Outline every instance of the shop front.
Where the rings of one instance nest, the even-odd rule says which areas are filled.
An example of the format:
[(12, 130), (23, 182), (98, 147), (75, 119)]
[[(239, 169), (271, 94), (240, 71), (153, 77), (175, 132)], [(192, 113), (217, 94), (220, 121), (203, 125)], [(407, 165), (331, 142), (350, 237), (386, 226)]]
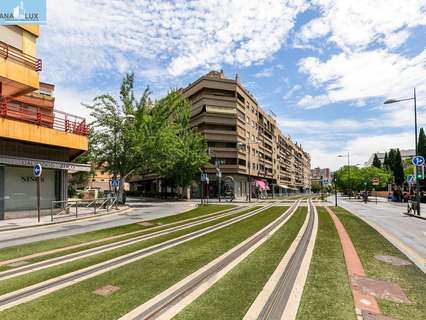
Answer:
[(35, 164), (40, 163), (43, 169), (40, 181), (40, 203), (41, 209), (50, 209), (52, 205), (52, 201), (61, 201), (66, 200), (68, 196), (67, 191), (68, 186), (67, 175), (69, 170), (76, 171), (90, 171), (90, 166), (82, 164), (76, 164), (68, 162), (49, 160), (22, 158), (24, 157), (0, 156), (0, 220), (7, 219), (28, 217), (36, 215), (37, 203), (37, 181), (33, 172), (33, 168)]

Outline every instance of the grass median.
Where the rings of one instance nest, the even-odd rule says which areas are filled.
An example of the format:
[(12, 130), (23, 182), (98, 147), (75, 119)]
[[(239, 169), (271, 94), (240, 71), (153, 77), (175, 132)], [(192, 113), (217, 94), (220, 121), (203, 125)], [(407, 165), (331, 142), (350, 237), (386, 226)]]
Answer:
[(307, 210), (306, 206), (298, 209), (286, 224), (279, 229), (276, 233), (221, 279), (204, 294), (197, 299), (174, 318), (175, 320), (215, 319), (219, 320), (230, 319), (242, 319), (247, 311), (274, 271), (290, 246), (302, 226), (306, 216)]
[[(12, 259), (27, 256), (33, 254), (85, 243), (91, 241), (99, 240), (110, 237), (137, 231), (142, 231), (150, 228), (137, 223), (110, 228), (88, 232), (75, 235), (46, 240), (0, 249), (0, 261)], [(205, 206), (201, 206), (191, 210), (171, 216), (150, 220), (153, 226), (166, 224), (182, 220), (200, 217), (220, 211), (233, 208), (236, 205), (209, 205)], [(94, 245), (90, 245), (78, 248), (77, 250), (71, 249), (58, 254), (52, 254), (44, 258), (35, 258), (29, 262), (34, 262), (57, 256), (74, 252), (109, 243), (117, 240), (101, 242)], [(0, 271), (8, 268), (1, 266)], [(125, 239), (125, 237), (118, 239), (121, 240)]]
[(306, 283), (304, 287), (303, 293), (297, 316), (297, 320), (321, 320), (325, 319), (330, 320), (339, 320), (356, 319), (354, 305), (343, 253), (338, 234), (333, 222), (323, 207), (317, 208), (319, 220), (317, 237)]
[[(286, 207), (273, 207), (261, 213), (229, 226), (206, 235), (119, 268), (93, 278), (63, 289), (38, 299), (1, 312), (0, 316), (2, 320), (15, 319), (55, 319), (59, 314), (62, 320), (73, 319), (83, 320), (88, 319), (101, 319), (105, 320), (116, 319), (165, 290), (174, 284), (197, 270), (230, 249), (274, 220), (285, 211)], [(120, 286), (120, 290), (107, 297), (95, 295), (93, 291), (106, 285)]]
[(223, 222), (238, 216), (250, 212), (256, 208), (251, 208), (241, 212), (209, 222), (185, 229), (173, 232), (169, 234), (142, 241), (119, 248), (100, 253), (84, 258), (43, 269), (12, 278), (0, 281), (0, 295), (18, 290), (43, 281), (47, 280), (102, 262), (149, 247), (174, 238)]
[[(422, 320), (426, 319), (426, 305), (424, 300), (426, 293), (426, 274), (414, 265), (399, 267), (394, 266), (380, 261), (375, 258), (376, 255), (389, 255), (407, 260), (409, 259), (373, 228), (359, 218), (352, 214), (341, 208), (333, 209), (347, 230), (356, 249), (368, 277), (379, 280), (384, 280), (394, 282), (399, 284), (412, 304), (397, 303), (386, 300), (378, 299), (379, 305), (384, 314), (400, 320)], [(420, 219), (419, 223), (423, 222)]]

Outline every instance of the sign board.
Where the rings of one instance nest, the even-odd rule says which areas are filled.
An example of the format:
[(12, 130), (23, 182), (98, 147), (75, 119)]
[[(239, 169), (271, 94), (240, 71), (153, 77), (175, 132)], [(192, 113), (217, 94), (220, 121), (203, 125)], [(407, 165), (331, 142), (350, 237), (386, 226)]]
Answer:
[(407, 183), (412, 184), (413, 184), (415, 180), (413, 175), (408, 175), (407, 178)]
[(376, 186), (379, 185), (380, 185), (380, 178), (376, 176), (374, 177), (373, 177), (371, 181), (372, 185)]
[(40, 177), (42, 173), (42, 166), (39, 164), (35, 164), (33, 168), (33, 172), (35, 177)]
[(424, 157), (420, 156), (416, 155), (418, 156), (413, 157), (412, 159), (412, 163), (417, 166), (420, 166), (425, 164), (425, 160)]
[(200, 177), (200, 181), (202, 182), (206, 182), (208, 178), (208, 175), (206, 173), (202, 173)]
[(119, 180), (117, 179), (111, 179), (111, 186), (114, 187), (118, 187), (119, 185)]

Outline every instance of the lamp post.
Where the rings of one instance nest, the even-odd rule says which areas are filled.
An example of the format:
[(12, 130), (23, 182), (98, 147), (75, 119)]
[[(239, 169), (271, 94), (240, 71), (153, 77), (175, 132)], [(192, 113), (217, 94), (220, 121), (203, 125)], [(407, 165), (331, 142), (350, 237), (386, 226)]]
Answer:
[[(249, 168), (248, 172), (249, 178), (248, 176), (249, 184), (249, 191), (248, 198), (249, 204), (251, 201), (251, 164), (250, 159), (251, 155), (249, 151), (248, 155), (247, 160), (248, 158), (248, 168)], [(237, 146), (246, 147), (252, 145), (258, 144), (260, 142), (258, 141), (254, 141), (256, 142), (251, 142), (245, 143), (239, 142), (238, 141)]]
[[(414, 104), (414, 118), (415, 140), (415, 149), (416, 157), (418, 154), (418, 144), (417, 123), (417, 117), (416, 96), (416, 88), (414, 88), (413, 95), (414, 96), (410, 98), (400, 99), (388, 99), (383, 103), (386, 104), (390, 104), (405, 101), (413, 100)], [(420, 215), (420, 185), (418, 177), (417, 166), (415, 166), (416, 185), (417, 215)]]
[[(118, 116), (117, 119), (117, 123), (114, 129), (114, 160), (114, 164), (113, 179), (116, 180), (118, 175), (117, 168), (118, 158), (118, 154), (117, 150), (118, 146), (118, 134), (121, 129), (120, 128), (122, 124), (124, 124), (125, 121), (129, 119), (135, 119), (135, 116), (130, 114), (126, 114), (128, 115)], [(115, 194), (116, 198), (116, 203), (117, 203), (119, 199), (118, 198), (117, 186), (115, 186), (114, 189)]]

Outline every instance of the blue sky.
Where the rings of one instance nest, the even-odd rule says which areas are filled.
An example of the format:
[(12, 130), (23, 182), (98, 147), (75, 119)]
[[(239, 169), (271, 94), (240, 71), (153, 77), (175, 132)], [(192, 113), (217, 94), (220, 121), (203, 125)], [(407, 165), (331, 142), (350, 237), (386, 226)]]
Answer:
[(148, 85), (156, 98), (163, 95), (171, 88), (183, 87), (212, 69), (222, 69), (229, 78), (239, 73), (241, 81), (254, 95), (262, 106), (273, 111), (282, 130), (300, 143), (311, 154), (313, 166), (336, 168), (343, 164), (342, 158), (336, 158), (339, 153), (350, 152), (353, 163), (364, 163), (373, 152), (386, 150), (391, 147), (414, 148), (412, 102), (383, 105), (384, 99), (410, 97), (415, 86), (417, 91), (420, 125), (426, 125), (426, 0), (357, 0), (312, 0), (259, 1), (241, 0), (227, 1), (215, 0), (193, 1), (118, 1), (49, 0), (46, 25), (42, 26), (38, 54), (43, 60), (42, 80), (56, 84), (57, 107), (67, 112), (88, 115), (79, 102), (88, 102), (99, 93), (116, 93), (123, 75), (132, 70), (137, 78), (137, 87), (140, 92)]

